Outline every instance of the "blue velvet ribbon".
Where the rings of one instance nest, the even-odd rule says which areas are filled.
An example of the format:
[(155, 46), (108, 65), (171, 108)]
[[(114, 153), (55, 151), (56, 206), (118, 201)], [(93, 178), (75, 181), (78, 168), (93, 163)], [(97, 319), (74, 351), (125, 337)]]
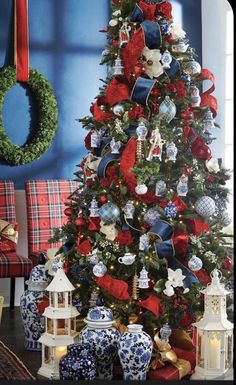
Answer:
[(107, 168), (109, 164), (115, 160), (119, 160), (121, 155), (119, 154), (121, 153), (116, 154), (108, 153), (103, 157), (99, 163), (97, 171), (97, 175), (99, 179), (101, 179), (106, 176), (105, 173)]
[(171, 80), (180, 69), (180, 65), (178, 61), (173, 57), (172, 56), (172, 60), (170, 66), (170, 68), (169, 69), (165, 69), (165, 72), (169, 78)]
[(152, 89), (156, 82), (156, 79), (151, 79), (147, 78), (139, 77), (136, 81), (131, 94), (131, 100), (132, 100), (138, 103), (146, 106), (147, 105), (149, 96)]
[(144, 19), (144, 14), (142, 9), (136, 4), (134, 8), (130, 17), (131, 21), (134, 22), (142, 22)]
[(160, 48), (161, 44), (161, 33), (159, 24), (155, 22), (153, 22), (149, 20), (144, 20), (141, 24), (141, 28), (143, 29), (145, 44), (149, 49), (156, 49)]
[(166, 258), (168, 262), (168, 267), (174, 270), (180, 268), (185, 278), (183, 281), (183, 288), (187, 288), (193, 284), (199, 282), (196, 276), (187, 268), (176, 258), (174, 257), (175, 251), (173, 242), (170, 238), (173, 233), (173, 229), (171, 225), (167, 222), (160, 219), (154, 226), (152, 226), (149, 232), (150, 235), (154, 235), (159, 237), (160, 241), (155, 243), (155, 247), (158, 257), (162, 258)]

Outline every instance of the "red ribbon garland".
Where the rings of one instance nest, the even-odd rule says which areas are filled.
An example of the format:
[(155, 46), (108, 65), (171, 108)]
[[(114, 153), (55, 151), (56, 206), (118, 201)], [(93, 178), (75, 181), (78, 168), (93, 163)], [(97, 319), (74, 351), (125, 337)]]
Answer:
[(130, 93), (131, 93), (127, 84), (118, 80), (119, 79), (113, 78), (109, 84), (106, 91), (106, 99), (107, 103), (111, 106), (115, 105), (117, 103), (130, 98)]
[(201, 101), (200, 106), (203, 107), (208, 107), (210, 108), (212, 112), (214, 117), (217, 115), (217, 111), (218, 107), (217, 99), (213, 95), (209, 95), (215, 90), (215, 78), (211, 71), (210, 71), (207, 69), (202, 69), (200, 74), (198, 77), (199, 79), (208, 80), (212, 82), (212, 84), (210, 88), (206, 91), (201, 94)]
[(28, 0), (15, 0), (15, 61), (16, 67), (17, 81), (23, 82), (27, 82), (29, 79), (29, 58), (28, 35)]
[(125, 74), (127, 79), (129, 79), (132, 72), (134, 72), (134, 69), (137, 62), (141, 53), (145, 46), (145, 41), (143, 29), (140, 27), (134, 34), (128, 43), (125, 47), (122, 52), (122, 58), (124, 63), (125, 69)]

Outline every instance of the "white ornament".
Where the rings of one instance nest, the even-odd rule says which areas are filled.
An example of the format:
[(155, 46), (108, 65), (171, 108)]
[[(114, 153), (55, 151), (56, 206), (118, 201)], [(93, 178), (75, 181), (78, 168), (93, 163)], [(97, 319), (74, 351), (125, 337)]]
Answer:
[(195, 255), (193, 255), (188, 262), (188, 266), (190, 270), (194, 271), (198, 271), (202, 268), (203, 264), (202, 260)]
[(216, 208), (214, 200), (210, 197), (208, 196), (205, 196), (198, 198), (195, 204), (195, 211), (200, 215), (204, 217), (211, 217), (215, 212)]
[(113, 137), (110, 143), (111, 150), (111, 154), (119, 154), (119, 151), (121, 147), (121, 142), (119, 141), (115, 141)]
[(112, 108), (114, 114), (120, 117), (123, 116), (124, 112), (124, 106), (120, 103), (116, 103), (118, 104), (115, 104)]
[(168, 269), (168, 281), (174, 288), (178, 287), (182, 287), (183, 285), (183, 281), (185, 278), (186, 277), (182, 274), (182, 270), (180, 269), (173, 270), (169, 268)]
[(151, 132), (151, 137), (150, 135), (149, 141), (151, 145), (150, 146), (148, 155), (146, 159), (149, 161), (150, 161), (154, 158), (159, 158), (160, 162), (162, 159), (162, 149), (163, 145), (165, 142), (161, 137), (160, 131), (159, 128), (157, 128)]
[(176, 156), (178, 152), (178, 150), (174, 142), (172, 142), (168, 144), (166, 150), (167, 160), (176, 162)]
[(137, 185), (135, 188), (135, 192), (139, 195), (143, 195), (147, 193), (148, 189), (148, 187), (144, 184), (139, 184), (141, 185)]
[(107, 270), (107, 268), (101, 260), (100, 262), (93, 267), (93, 274), (97, 277), (102, 277), (106, 274)]
[(201, 102), (200, 92), (198, 88), (195, 86), (191, 86), (190, 89), (190, 96), (191, 106), (194, 107), (199, 107)]
[(174, 52), (185, 53), (187, 50), (189, 46), (190, 45), (183, 42), (185, 41), (180, 41), (180, 42), (174, 45), (172, 45), (172, 51)]
[(172, 61), (172, 57), (169, 51), (166, 49), (162, 55), (161, 60), (164, 69), (169, 69), (170, 67), (170, 65)]
[(151, 79), (156, 78), (163, 74), (163, 67), (160, 61), (162, 57), (161, 53), (159, 49), (150, 49), (147, 47), (145, 47), (142, 52), (143, 61), (143, 65), (145, 69), (145, 74), (149, 76)]
[[(115, 59), (115, 63), (113, 67), (113, 76), (123, 76), (124, 74), (124, 67), (122, 59), (119, 56)], [(113, 111), (114, 113), (114, 109), (113, 107)]]
[(175, 117), (176, 113), (176, 107), (174, 103), (172, 101), (169, 96), (165, 96), (165, 98), (160, 105), (159, 109), (159, 113), (161, 118), (168, 123)]
[(149, 243), (150, 239), (148, 235), (149, 234), (144, 234), (140, 236), (139, 241), (139, 250), (142, 251), (148, 251), (149, 249)]
[(210, 158), (210, 159), (205, 161), (205, 164), (209, 172), (216, 173), (218, 173), (220, 171), (220, 167), (218, 161), (218, 159), (216, 158)]
[(220, 219), (225, 227), (229, 226), (231, 224), (232, 220), (231, 216), (226, 212), (223, 212), (221, 215)]
[(93, 197), (89, 210), (90, 212), (90, 217), (99, 217), (99, 212), (98, 203), (95, 197)]
[(91, 146), (92, 148), (96, 148), (100, 147), (101, 139), (101, 138), (100, 134), (96, 132), (92, 132), (91, 137)]
[(138, 127), (136, 129), (136, 133), (139, 141), (145, 141), (148, 133), (148, 130), (144, 123), (145, 122), (140, 121)]
[(119, 257), (118, 260), (119, 263), (126, 265), (132, 265), (134, 262), (136, 257), (137, 256), (131, 253), (125, 253), (123, 257)]
[(178, 183), (177, 186), (177, 195), (180, 196), (186, 196), (188, 192), (188, 175), (187, 177), (184, 173), (180, 178)]
[(114, 19), (111, 19), (109, 22), (109, 26), (111, 27), (115, 27), (118, 23), (118, 20)]
[(148, 288), (149, 286), (149, 281), (150, 279), (148, 277), (148, 272), (145, 268), (144, 265), (140, 273), (140, 275), (138, 281), (139, 282), (138, 287), (141, 288)]
[(173, 287), (169, 281), (166, 281), (165, 284), (165, 290), (164, 288), (163, 293), (169, 297), (173, 296), (175, 293)]

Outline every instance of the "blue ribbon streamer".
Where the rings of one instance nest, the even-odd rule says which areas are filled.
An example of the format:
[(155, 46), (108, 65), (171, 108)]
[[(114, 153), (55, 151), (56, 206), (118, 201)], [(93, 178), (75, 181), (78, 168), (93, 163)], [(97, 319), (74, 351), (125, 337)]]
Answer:
[(160, 220), (150, 229), (149, 234), (151, 235), (153, 234), (158, 236), (162, 242), (155, 242), (155, 248), (159, 258), (166, 258), (168, 262), (168, 267), (173, 270), (180, 269), (185, 277), (183, 281), (183, 288), (187, 288), (193, 284), (199, 282), (196, 276), (187, 268), (176, 258), (174, 257), (175, 253), (173, 242), (170, 238), (173, 233), (173, 228), (169, 223), (162, 220)]
[(172, 79), (175, 75), (180, 69), (180, 65), (178, 61), (173, 57), (172, 56), (172, 60), (170, 66), (170, 68), (169, 69), (165, 69), (165, 72), (169, 78), (170, 79)]
[(145, 45), (150, 49), (156, 49), (160, 48), (161, 44), (161, 33), (160, 28), (158, 23), (150, 21), (151, 20), (144, 20), (141, 24), (141, 29), (142, 27), (144, 33)]
[(142, 9), (136, 4), (134, 8), (130, 17), (131, 21), (134, 22), (142, 22), (144, 19), (144, 14)]
[(99, 163), (97, 171), (97, 175), (99, 179), (101, 179), (107, 175), (105, 175), (106, 169), (108, 167), (109, 163), (113, 162), (115, 160), (120, 160), (120, 154), (116, 154), (108, 153), (103, 157)]
[(136, 102), (145, 106), (147, 105), (149, 96), (152, 89), (156, 82), (156, 79), (151, 79), (140, 77), (139, 77), (136, 81), (131, 94), (131, 100), (132, 100)]

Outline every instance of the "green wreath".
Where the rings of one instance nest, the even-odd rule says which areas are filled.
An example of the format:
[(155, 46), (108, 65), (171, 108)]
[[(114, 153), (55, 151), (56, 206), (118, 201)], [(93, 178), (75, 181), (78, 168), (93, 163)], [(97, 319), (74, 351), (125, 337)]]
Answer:
[(0, 72), (0, 159), (11, 165), (21, 165), (40, 158), (45, 151), (50, 147), (57, 128), (57, 115), (58, 117), (57, 103), (51, 86), (41, 73), (36, 70), (31, 68), (29, 71), (29, 81), (25, 84), (33, 93), (38, 103), (38, 107), (39, 115), (37, 127), (33, 131), (31, 138), (21, 147), (13, 143), (9, 138), (3, 127), (2, 110), (5, 97), (10, 88), (16, 84), (16, 68), (9, 66), (4, 68)]

